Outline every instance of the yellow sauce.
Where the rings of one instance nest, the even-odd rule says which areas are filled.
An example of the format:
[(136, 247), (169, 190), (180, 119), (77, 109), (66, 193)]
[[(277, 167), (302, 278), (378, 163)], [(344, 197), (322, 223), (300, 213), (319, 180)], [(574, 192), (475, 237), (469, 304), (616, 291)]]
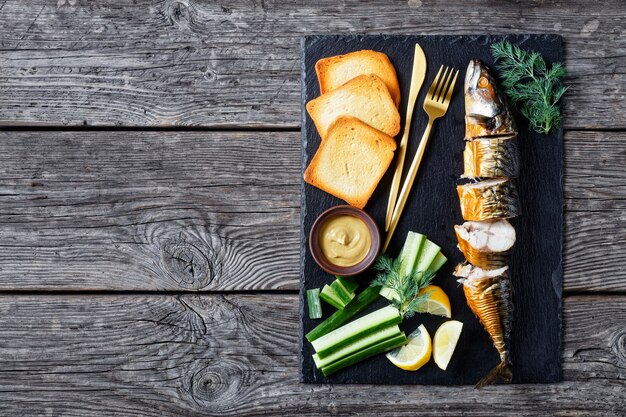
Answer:
[(332, 217), (325, 221), (320, 230), (319, 243), (322, 252), (328, 261), (337, 266), (346, 267), (352, 266), (357, 264), (363, 260), (369, 251), (372, 244), (372, 237), (370, 231), (364, 221), (354, 216), (348, 215), (341, 215)]

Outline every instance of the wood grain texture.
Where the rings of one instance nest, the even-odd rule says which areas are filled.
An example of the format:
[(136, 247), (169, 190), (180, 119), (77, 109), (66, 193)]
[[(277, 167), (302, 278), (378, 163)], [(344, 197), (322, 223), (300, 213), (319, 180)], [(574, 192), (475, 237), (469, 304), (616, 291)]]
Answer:
[[(270, 133), (62, 132), (0, 132), (0, 279), (2, 288), (42, 289), (179, 290), (279, 289), (296, 287), (299, 205), (298, 171), (300, 152), (298, 146), (292, 146), (293, 136)], [(289, 257), (276, 256), (282, 253), (292, 253)]]
[(305, 385), (297, 383), (297, 295), (155, 296), (0, 296), (0, 399), (4, 415), (124, 415), (157, 416), (170, 415), (247, 416), (268, 415), (337, 415), (440, 416), (519, 416), (567, 415), (572, 416), (621, 416), (626, 398), (626, 299), (622, 297), (570, 297), (565, 299), (564, 314), (566, 329), (562, 362), (567, 382), (549, 385), (496, 386), (477, 391), (470, 387), (354, 386)]
[(626, 128), (626, 116), (616, 104), (624, 102), (626, 40), (625, 36), (626, 6), (621, 0), (604, 1), (602, 7), (590, 7), (587, 0), (503, 3), (491, 0), (468, 3), (463, 0), (390, 2), (353, 0), (304, 2), (249, 1), (143, 0), (130, 3), (122, 0), (109, 1), (41, 0), (26, 2), (7, 0), (1, 6), (0, 50), (0, 124), (11, 125), (169, 126), (173, 125), (299, 127), (299, 37), (314, 33), (456, 34), (481, 33), (559, 33), (565, 37), (569, 90), (565, 104), (566, 128)]
[[(564, 35), (570, 88), (564, 103), (567, 129), (624, 129), (624, 75), (626, 5), (620, 0), (610, 0), (595, 8), (585, 0), (512, 2), (454, 0), (391, 2), (351, 0), (309, 2), (164, 0), (160, 1), (0, 0), (0, 126), (171, 126), (299, 128), (299, 37), (310, 33), (355, 33), (438, 34), (555, 32)], [(565, 383), (549, 385), (499, 386), (476, 392), (467, 387), (313, 386), (297, 384), (298, 296), (274, 294), (244, 295), (22, 295), (0, 294), (0, 413), (8, 415), (120, 416), (209, 415), (338, 415), (545, 416), (622, 416), (626, 399), (626, 300), (623, 295), (565, 296), (563, 366)], [(300, 139), (298, 132), (0, 132), (0, 290), (88, 290), (141, 291), (297, 289), (298, 276)], [(566, 132), (564, 291), (626, 291), (626, 273), (619, 267), (626, 259), (625, 177), (626, 146), (621, 132)]]
[[(223, 290), (298, 289), (300, 137), (298, 132), (4, 132), (0, 134), (0, 289), (131, 290)], [(626, 291), (626, 273), (618, 267), (626, 258), (624, 202), (626, 198), (626, 184), (622, 169), (626, 161), (626, 143), (619, 132), (566, 132), (564, 287), (566, 291)]]
[(565, 165), (564, 188), (565, 197), (564, 290), (587, 291), (625, 291), (626, 276), (617, 266), (626, 260), (626, 170), (626, 144), (623, 133), (613, 132), (572, 132), (565, 135)]

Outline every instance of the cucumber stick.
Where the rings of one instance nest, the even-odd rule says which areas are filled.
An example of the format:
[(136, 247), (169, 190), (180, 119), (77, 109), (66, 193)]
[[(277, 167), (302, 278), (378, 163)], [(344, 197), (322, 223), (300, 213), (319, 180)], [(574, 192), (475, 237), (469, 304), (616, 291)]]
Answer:
[(431, 263), (427, 269), (428, 274), (429, 273), (435, 273), (447, 262), (447, 258), (440, 252), (439, 252)]
[(429, 240), (426, 240), (423, 246), (417, 263), (415, 267), (415, 271), (420, 272), (426, 272), (429, 267), (436, 257), (439, 252), (440, 254), (440, 247)]
[[(420, 252), (426, 238), (424, 235), (409, 231), (402, 249), (400, 253), (401, 265), (401, 275), (406, 276), (410, 275), (414, 268), (419, 257)], [(392, 289), (385, 287), (381, 289), (380, 295), (390, 300), (397, 297), (396, 292)]]
[(402, 276), (407, 276), (412, 273), (419, 258), (426, 236), (413, 232), (408, 232), (407, 236), (401, 255), (401, 272)]
[(335, 351), (368, 335), (378, 330), (400, 322), (402, 318), (398, 310), (392, 306), (386, 306), (340, 327), (312, 342), (313, 346), (320, 358), (328, 356)]
[(330, 286), (330, 287), (334, 292), (340, 301), (342, 305), (340, 309), (343, 309), (355, 296), (354, 292), (350, 292), (337, 280), (333, 281)]
[(341, 277), (336, 277), (338, 278), (329, 285), (323, 286), (320, 297), (329, 304), (342, 311), (348, 303), (355, 297), (354, 289), (358, 288), (358, 284), (353, 280)]
[(353, 292), (357, 289), (359, 285), (356, 279), (352, 277), (348, 277), (336, 276), (336, 282), (337, 282), (349, 293)]
[(344, 310), (345, 304), (339, 296), (335, 292), (330, 286), (324, 285), (320, 293), (320, 298), (332, 306), (340, 310)]
[(306, 335), (307, 340), (311, 342), (338, 328), (371, 304), (378, 299), (378, 295), (380, 287), (377, 286), (369, 287), (359, 294), (349, 303), (345, 307), (342, 312), (338, 310), (308, 333)]
[(317, 368), (321, 368), (331, 364), (332, 363), (343, 358), (368, 347), (401, 334), (401, 331), (397, 324), (392, 326), (387, 327), (362, 338), (336, 351), (322, 359), (320, 359), (318, 354), (314, 354), (313, 358)]
[(313, 289), (310, 289), (306, 291), (308, 310), (310, 320), (311, 319), (318, 319), (322, 317), (322, 312), (320, 300), (319, 295), (320, 291), (318, 287)]
[(384, 297), (389, 300), (392, 300), (393, 298), (397, 298), (395, 296), (395, 292), (393, 289), (386, 287), (382, 287), (380, 291), (380, 295)]
[(400, 335), (383, 341), (343, 358), (326, 366), (321, 368), (321, 370), (324, 376), (328, 376), (344, 368), (381, 353), (383, 353), (407, 343), (407, 339), (404, 333), (401, 333)]

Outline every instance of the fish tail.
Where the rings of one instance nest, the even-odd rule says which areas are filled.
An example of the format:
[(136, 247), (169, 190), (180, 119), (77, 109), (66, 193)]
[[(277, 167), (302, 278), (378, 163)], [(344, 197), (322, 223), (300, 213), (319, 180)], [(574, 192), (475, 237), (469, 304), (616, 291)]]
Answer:
[(496, 382), (500, 378), (506, 383), (510, 383), (512, 378), (512, 368), (511, 363), (507, 360), (503, 360), (485, 376), (475, 385), (475, 389), (479, 389), (492, 384)]

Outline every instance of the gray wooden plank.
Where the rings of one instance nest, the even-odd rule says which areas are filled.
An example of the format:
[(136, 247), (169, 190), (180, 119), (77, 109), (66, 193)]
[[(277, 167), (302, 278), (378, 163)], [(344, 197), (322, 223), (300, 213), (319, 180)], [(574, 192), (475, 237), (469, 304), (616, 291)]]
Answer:
[(100, 1), (81, 2), (36, 0), (29, 2), (8, 0), (2, 4), (0, 38), (0, 124), (161, 126), (184, 125), (213, 126), (299, 126), (299, 36), (315, 33), (464, 34), (471, 33), (558, 33), (564, 35), (570, 88), (565, 104), (566, 128), (626, 128), (626, 114), (617, 110), (624, 101), (626, 39), (623, 35), (626, 18), (626, 3), (613, 0), (591, 7), (586, 0), (527, 2), (513, 4), (494, 1), (476, 1), (469, 5), (463, 0), (418, 1), (398, 2), (349, 0), (341, 2), (326, 0), (313, 2), (227, 1)]
[(601, 132), (579, 132), (565, 135), (565, 165), (564, 188), (565, 197), (564, 286), (565, 290), (582, 291), (624, 291), (626, 275), (621, 273), (615, 266), (626, 260), (626, 169), (626, 144), (621, 133)]
[(189, 290), (200, 289), (240, 290), (296, 288), (299, 233), (299, 148), (295, 134), (279, 135), (272, 133), (69, 132), (0, 132), (0, 278), (2, 288), (39, 289)]
[[(4, 132), (0, 136), (0, 289), (133, 290), (263, 290), (298, 289), (300, 189), (300, 141), (298, 132)], [(626, 272), (616, 267), (626, 260), (624, 201), (626, 190), (623, 174), (626, 144), (619, 133), (593, 132), (567, 132), (565, 138), (566, 162), (565, 185), (566, 208), (565, 225), (564, 282), (565, 290), (590, 291), (625, 291)]]
[(550, 385), (493, 386), (477, 392), (472, 387), (356, 386), (303, 385), (297, 382), (298, 296), (265, 295), (104, 296), (61, 295), (57, 296), (0, 296), (0, 396), (3, 412), (8, 415), (138, 415), (145, 416), (180, 415), (252, 416), (263, 415), (312, 415), (459, 416), (536, 416), (557, 415), (580, 416), (621, 416), (626, 398), (623, 381), (626, 376), (626, 305), (624, 297), (568, 297), (564, 304), (565, 332), (563, 354), (565, 382)]
[(626, 208), (626, 145), (623, 133), (605, 132), (577, 132), (573, 134), (565, 134), (565, 191), (567, 199), (566, 211), (613, 211), (617, 215)]
[(609, 291), (623, 292), (626, 288), (625, 282), (626, 274), (615, 267), (626, 260), (626, 213), (622, 211), (583, 211), (565, 212), (563, 266), (564, 272), (563, 283), (564, 291), (602, 292)]

